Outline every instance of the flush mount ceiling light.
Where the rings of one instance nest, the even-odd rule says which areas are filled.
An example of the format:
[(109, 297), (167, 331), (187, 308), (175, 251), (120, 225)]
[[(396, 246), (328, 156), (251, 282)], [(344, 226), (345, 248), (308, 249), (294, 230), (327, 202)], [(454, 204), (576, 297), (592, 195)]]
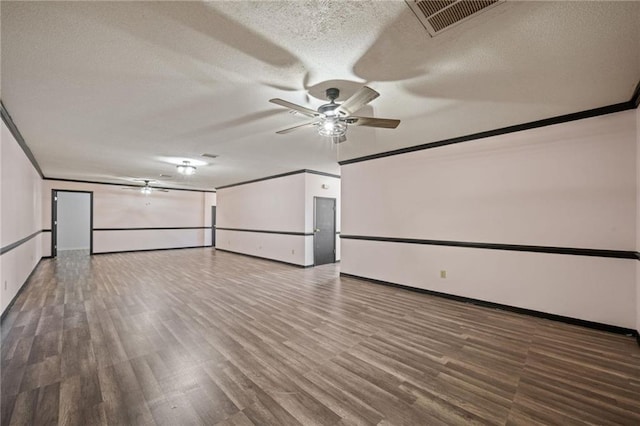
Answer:
[(196, 172), (196, 167), (192, 165), (191, 165), (190, 161), (184, 160), (181, 164), (176, 166), (178, 173), (186, 175), (192, 175)]

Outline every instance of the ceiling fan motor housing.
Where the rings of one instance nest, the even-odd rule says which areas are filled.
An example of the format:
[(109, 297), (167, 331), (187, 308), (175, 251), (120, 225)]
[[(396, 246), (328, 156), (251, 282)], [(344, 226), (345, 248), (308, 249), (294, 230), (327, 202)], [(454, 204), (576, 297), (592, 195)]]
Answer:
[(336, 115), (332, 112), (340, 106), (332, 101), (331, 103), (322, 105), (318, 109), (319, 114), (329, 115), (327, 116)]

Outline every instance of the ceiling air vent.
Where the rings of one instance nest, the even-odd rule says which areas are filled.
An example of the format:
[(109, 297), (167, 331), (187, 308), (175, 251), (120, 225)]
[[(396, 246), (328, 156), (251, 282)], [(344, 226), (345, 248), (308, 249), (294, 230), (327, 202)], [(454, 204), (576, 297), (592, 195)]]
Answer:
[(434, 36), (445, 30), (478, 14), (479, 13), (504, 2), (504, 0), (404, 0), (428, 31), (431, 36)]

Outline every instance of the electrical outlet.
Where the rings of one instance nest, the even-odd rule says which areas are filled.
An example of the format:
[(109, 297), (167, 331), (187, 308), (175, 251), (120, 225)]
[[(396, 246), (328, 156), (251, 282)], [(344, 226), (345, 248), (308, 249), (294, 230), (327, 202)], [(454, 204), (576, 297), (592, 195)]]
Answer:
[(447, 271), (445, 270), (441, 270), (440, 273), (440, 278), (446, 279), (447, 277)]
[(5, 279), (4, 284), (4, 290), (7, 290), (7, 282)]
[(292, 256), (293, 255), (295, 254), (295, 250), (293, 248), (291, 251)]

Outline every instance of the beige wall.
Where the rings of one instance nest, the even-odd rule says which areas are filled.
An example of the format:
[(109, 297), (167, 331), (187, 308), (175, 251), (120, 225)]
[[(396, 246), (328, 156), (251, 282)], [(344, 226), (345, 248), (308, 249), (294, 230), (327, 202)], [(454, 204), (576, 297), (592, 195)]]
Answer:
[[(42, 180), (3, 121), (1, 125), (0, 152), (0, 224), (0, 247), (6, 247), (23, 239), (41, 230), (40, 222), (41, 210), (41, 188)], [(0, 311), (4, 312), (8, 305), (18, 292), (42, 256), (41, 249), (42, 233), (10, 251), (3, 253), (0, 259)]]
[[(342, 235), (353, 235), (635, 251), (636, 247), (636, 143), (636, 110), (618, 113), (348, 165), (342, 167)], [(349, 240), (343, 238), (341, 271), (345, 273), (556, 314), (631, 328), (636, 324), (636, 260), (567, 255)], [(440, 270), (447, 270), (447, 279), (440, 278)]]

